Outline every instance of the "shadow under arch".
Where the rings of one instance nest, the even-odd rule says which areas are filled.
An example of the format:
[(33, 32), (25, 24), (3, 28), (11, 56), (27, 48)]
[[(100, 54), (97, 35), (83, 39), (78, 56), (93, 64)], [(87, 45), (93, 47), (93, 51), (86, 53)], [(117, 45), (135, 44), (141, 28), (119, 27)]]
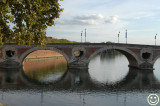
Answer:
[(65, 58), (67, 62), (67, 64), (68, 66), (69, 58), (65, 53), (58, 49), (53, 47), (49, 48), (50, 47), (42, 47), (44, 48), (38, 47), (32, 47), (34, 48), (27, 50), (22, 56), (21, 54), (20, 60), (20, 64), (23, 65), (23, 62), (26, 57), (31, 53), (35, 51), (42, 50), (48, 50), (55, 51), (63, 55)]
[(91, 54), (88, 60), (88, 64), (89, 62), (92, 58), (93, 57), (99, 53), (100, 53), (105, 50), (108, 50), (113, 49), (117, 51), (118, 51), (124, 55), (125, 55), (125, 56), (127, 59), (129, 63), (128, 67), (129, 65), (129, 67), (133, 67), (137, 68), (139, 64), (139, 61), (137, 60), (139, 60), (136, 54), (130, 50), (125, 48), (118, 47), (114, 47), (108, 46), (110, 47), (105, 47), (98, 50)]

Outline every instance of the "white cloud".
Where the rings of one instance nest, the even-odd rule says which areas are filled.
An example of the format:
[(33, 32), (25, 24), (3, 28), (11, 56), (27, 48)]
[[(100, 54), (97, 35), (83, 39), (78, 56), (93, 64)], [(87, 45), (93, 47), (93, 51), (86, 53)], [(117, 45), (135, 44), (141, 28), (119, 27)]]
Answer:
[(119, 22), (118, 16), (109, 16), (111, 17), (108, 17), (105, 19), (105, 23), (110, 23), (114, 24), (118, 22)]
[(92, 19), (95, 20), (99, 19), (103, 19), (105, 17), (101, 14), (93, 14), (91, 15), (84, 15), (74, 17), (77, 19), (84, 20), (88, 20)]
[(67, 19), (63, 20), (60, 20), (56, 23), (58, 24), (67, 25), (95, 25), (99, 24), (100, 19), (103, 19), (105, 17), (103, 15), (99, 14), (94, 14), (90, 15), (86, 15), (76, 16), (71, 19), (65, 20)]
[(56, 22), (58, 23), (56, 24), (67, 25), (93, 25), (104, 24), (102, 23), (108, 24), (109, 23), (114, 24), (118, 22), (119, 22), (119, 20), (118, 16), (110, 16), (106, 17), (101, 14), (93, 14), (89, 15), (84, 15), (76, 16), (71, 19), (60, 20)]
[(73, 19), (69, 20), (62, 20), (58, 21), (58, 24), (67, 25), (97, 25), (99, 23), (97, 22), (96, 21), (91, 19), (89, 20), (80, 20), (76, 19)]

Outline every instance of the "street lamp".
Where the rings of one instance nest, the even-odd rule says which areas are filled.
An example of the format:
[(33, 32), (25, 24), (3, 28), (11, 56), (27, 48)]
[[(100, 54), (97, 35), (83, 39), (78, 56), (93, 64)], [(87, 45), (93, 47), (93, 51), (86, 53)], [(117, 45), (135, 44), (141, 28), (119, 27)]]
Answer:
[(82, 42), (82, 35), (83, 31), (81, 31), (81, 44)]
[(118, 44), (119, 42), (119, 38), (120, 32), (119, 30), (118, 37)]
[(127, 29), (125, 35), (126, 41), (126, 45), (127, 43)]
[(156, 38), (157, 34), (156, 32), (155, 39), (155, 47), (156, 45)]
[(85, 30), (85, 44), (86, 42), (86, 28)]

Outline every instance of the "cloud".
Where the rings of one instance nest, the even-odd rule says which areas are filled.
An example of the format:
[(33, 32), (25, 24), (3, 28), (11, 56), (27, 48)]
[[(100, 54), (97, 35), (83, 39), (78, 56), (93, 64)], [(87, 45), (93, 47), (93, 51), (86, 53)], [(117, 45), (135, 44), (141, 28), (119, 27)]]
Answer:
[(84, 20), (88, 20), (92, 19), (95, 20), (99, 19), (103, 19), (105, 17), (101, 14), (93, 14), (91, 15), (84, 15), (74, 17), (77, 19)]
[(57, 22), (58, 24), (67, 25), (97, 25), (99, 23), (97, 22), (96, 21), (91, 19), (89, 20), (82, 20), (72, 19), (70, 20), (61, 20)]
[(103, 23), (108, 24), (109, 23), (114, 24), (118, 22), (119, 22), (118, 16), (110, 16), (106, 17), (101, 14), (92, 14), (90, 15), (86, 15), (76, 16), (71, 19), (70, 19), (61, 20), (57, 21), (57, 24), (66, 25), (92, 25), (105, 24)]
[(119, 20), (118, 16), (108, 16), (110, 17), (106, 17), (105, 22), (106, 23), (110, 23), (114, 24), (118, 22), (119, 22)]

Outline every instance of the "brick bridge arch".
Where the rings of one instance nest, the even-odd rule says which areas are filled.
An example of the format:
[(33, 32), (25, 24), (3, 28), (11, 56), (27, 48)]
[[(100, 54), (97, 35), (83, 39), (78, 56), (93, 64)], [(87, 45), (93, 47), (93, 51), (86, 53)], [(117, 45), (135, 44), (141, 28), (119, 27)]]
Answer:
[(153, 64), (153, 66), (158, 59), (159, 57), (160, 59), (160, 53), (153, 59), (152, 64)]
[(48, 50), (55, 51), (63, 55), (65, 58), (68, 64), (69, 58), (63, 51), (62, 51), (58, 49), (53, 47), (51, 48), (47, 47), (43, 47), (43, 48), (40, 47), (36, 48), (38, 47), (34, 47), (26, 51), (21, 55), (19, 59), (20, 63), (23, 63), (24, 59), (31, 53), (38, 50)]
[(125, 56), (129, 62), (129, 66), (135, 67), (139, 66), (137, 65), (140, 64), (138, 58), (136, 54), (130, 50), (126, 48), (116, 47), (112, 48), (114, 47), (104, 47), (102, 48), (101, 48), (93, 53), (91, 55), (88, 60), (90, 61), (92, 58), (93, 57), (99, 53), (103, 52), (104, 50), (108, 50), (112, 49), (113, 51), (113, 49), (117, 51), (118, 51), (124, 55), (125, 55)]

